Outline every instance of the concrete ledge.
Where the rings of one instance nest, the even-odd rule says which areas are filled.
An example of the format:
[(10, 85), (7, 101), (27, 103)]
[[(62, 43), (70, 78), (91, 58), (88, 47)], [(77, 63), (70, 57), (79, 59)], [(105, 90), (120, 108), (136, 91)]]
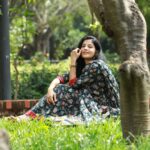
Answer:
[(39, 101), (36, 99), (26, 99), (24, 100), (0, 100), (0, 117), (12, 115), (19, 115), (25, 113), (27, 111)]

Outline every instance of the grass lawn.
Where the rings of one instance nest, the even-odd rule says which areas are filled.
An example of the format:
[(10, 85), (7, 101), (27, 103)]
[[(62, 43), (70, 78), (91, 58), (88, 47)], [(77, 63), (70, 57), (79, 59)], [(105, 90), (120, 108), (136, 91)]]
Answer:
[(11, 142), (12, 150), (129, 150), (149, 150), (150, 148), (150, 138), (146, 138), (140, 137), (136, 139), (134, 143), (127, 143), (125, 139), (122, 138), (122, 135), (120, 123), (120, 119), (115, 120), (111, 118), (100, 124), (91, 124), (88, 126), (81, 125), (79, 126), (59, 126), (49, 121), (38, 121), (36, 120), (27, 122), (23, 122), (19, 123), (17, 122), (7, 121), (3, 119), (0, 119), (0, 129), (4, 128), (8, 131), (10, 138)]

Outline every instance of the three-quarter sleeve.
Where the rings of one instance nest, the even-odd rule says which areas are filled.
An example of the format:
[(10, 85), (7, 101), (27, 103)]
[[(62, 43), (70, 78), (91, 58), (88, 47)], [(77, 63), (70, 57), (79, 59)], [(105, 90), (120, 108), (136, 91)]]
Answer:
[(65, 74), (57, 76), (57, 77), (60, 81), (61, 84), (64, 84), (69, 82), (69, 73), (65, 73)]
[(90, 82), (91, 84), (95, 79), (96, 76), (98, 72), (98, 64), (94, 62), (95, 63), (89, 64), (86, 66), (85, 67), (82, 72), (82, 73), (79, 77), (75, 79), (73, 84), (69, 84), (74, 88), (79, 88), (84, 87), (88, 85), (90, 86)]

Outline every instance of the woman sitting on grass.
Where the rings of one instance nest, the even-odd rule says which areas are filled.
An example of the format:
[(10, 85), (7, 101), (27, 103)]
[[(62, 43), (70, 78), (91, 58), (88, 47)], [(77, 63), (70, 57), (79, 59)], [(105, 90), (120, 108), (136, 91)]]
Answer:
[(72, 118), (72, 120), (77, 120), (83, 123), (88, 123), (92, 121), (100, 121), (105, 118), (111, 115), (117, 115), (119, 112), (119, 90), (118, 85), (112, 73), (105, 63), (101, 59), (101, 46), (99, 42), (95, 37), (91, 36), (84, 36), (79, 43), (78, 48), (74, 49), (71, 53), (71, 57), (70, 68), (69, 73), (59, 76), (52, 81), (49, 87), (46, 95), (40, 99), (38, 103), (27, 112), (20, 116), (16, 117), (17, 120), (27, 120), (31, 118), (35, 118), (40, 115), (47, 117), (55, 118), (64, 116), (68, 118)]

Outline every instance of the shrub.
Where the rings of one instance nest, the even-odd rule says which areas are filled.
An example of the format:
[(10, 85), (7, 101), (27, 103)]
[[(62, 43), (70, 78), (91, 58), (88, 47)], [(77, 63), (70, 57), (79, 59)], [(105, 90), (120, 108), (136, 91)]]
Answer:
[[(46, 61), (44, 62), (36, 62), (36, 64), (34, 59), (34, 66), (32, 61), (32, 63), (23, 62), (21, 63), (22, 65), (18, 67), (19, 73), (19, 77), (18, 75), (19, 81), (18, 99), (37, 99), (41, 97), (45, 94), (47, 93), (47, 89), (49, 86), (49, 85), (54, 78), (60, 74), (62, 74), (68, 70), (69, 62), (68, 60), (62, 61), (56, 64), (51, 64), (51, 63)], [(16, 89), (16, 84), (15, 77), (16, 75), (13, 69), (12, 71), (12, 98), (14, 98), (14, 94)], [(118, 73), (117, 68), (118, 70), (118, 64), (109, 64), (109, 66), (116, 78), (118, 79)]]
[[(23, 65), (18, 67), (19, 71), (19, 82), (18, 99), (30, 99), (36, 98), (36, 99), (46, 94), (47, 90), (48, 87), (50, 83), (57, 75), (62, 74), (66, 71), (68, 66), (68, 62), (66, 61), (61, 61), (60, 63), (56, 64), (52, 64), (49, 62), (37, 63), (37, 65), (36, 66), (30, 65), (32, 64), (27, 63)], [(11, 80), (12, 86), (12, 97), (14, 97), (14, 95), (16, 88), (16, 83), (15, 79), (16, 73), (15, 74), (13, 70), (12, 73), (12, 82)]]
[(119, 84), (119, 71), (118, 73), (119, 64), (109, 64), (109, 68), (110, 68), (113, 74), (118, 82)]

